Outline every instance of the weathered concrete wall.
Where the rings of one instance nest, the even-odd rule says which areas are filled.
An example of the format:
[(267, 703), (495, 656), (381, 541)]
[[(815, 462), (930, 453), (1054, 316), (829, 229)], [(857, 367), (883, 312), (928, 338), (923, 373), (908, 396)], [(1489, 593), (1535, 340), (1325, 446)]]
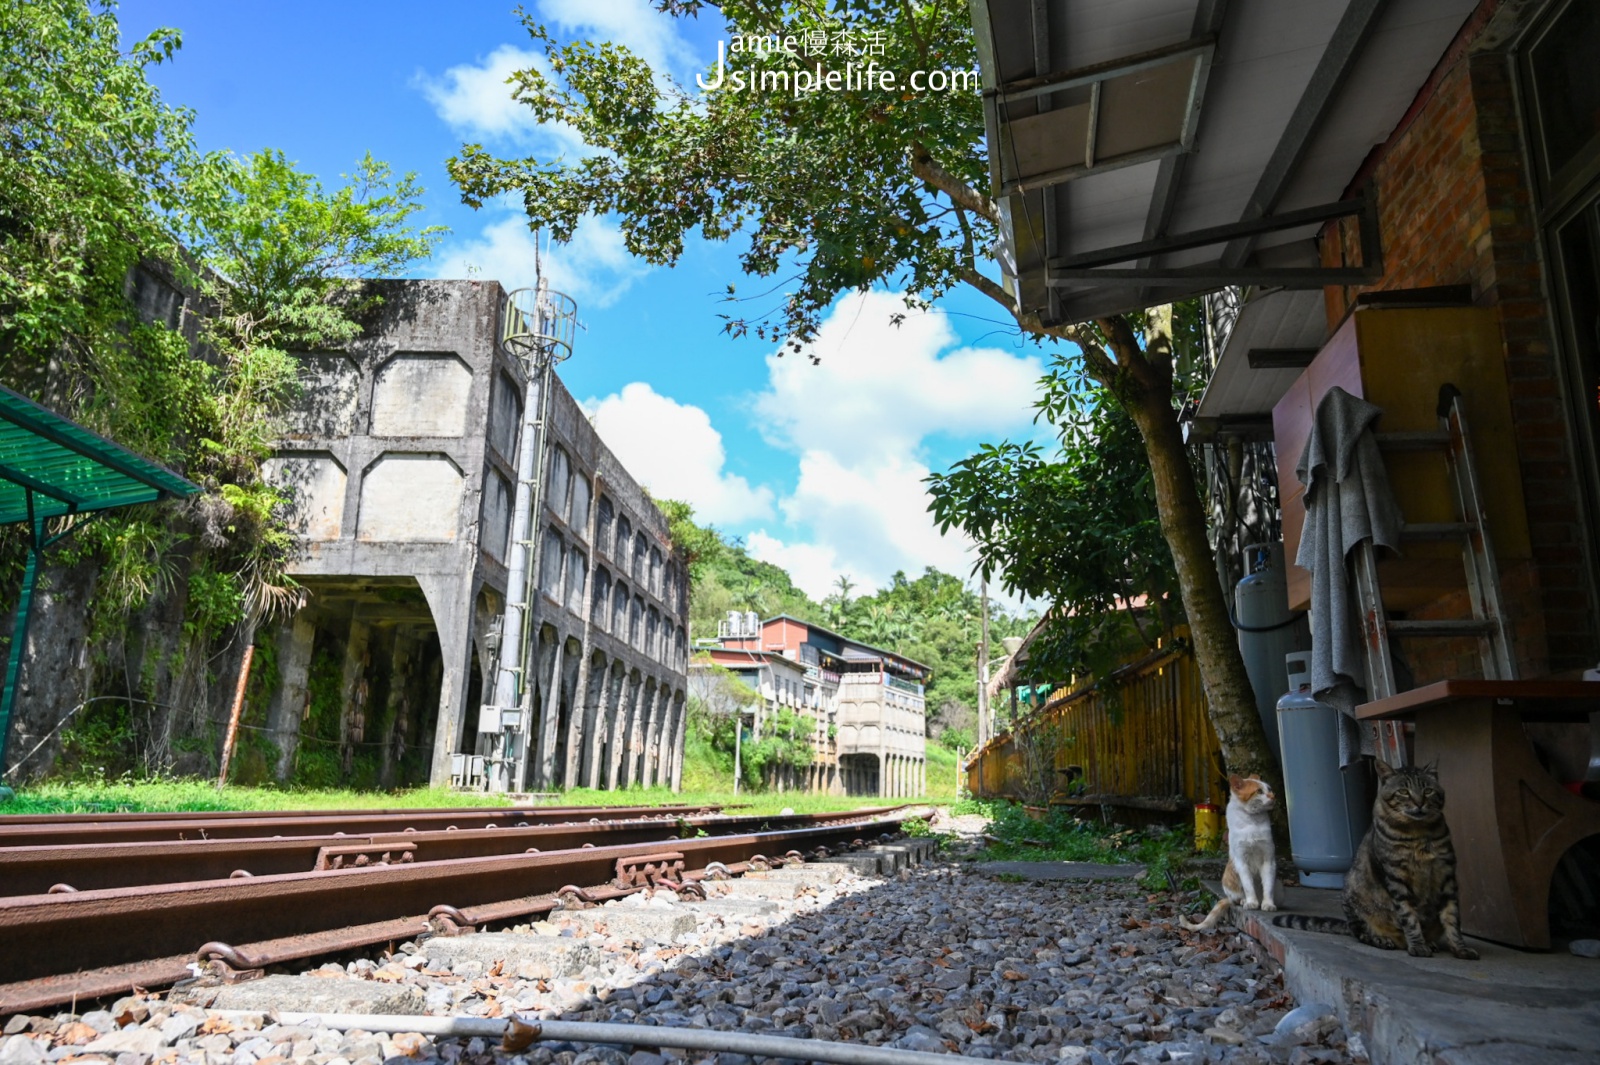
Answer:
[[(174, 535), (147, 573), (123, 574), (125, 580), (147, 582), (147, 592), (116, 585), (92, 551), (70, 537), (46, 550), (25, 647), (7, 754), (8, 783), (18, 783), (60, 770), (64, 736), (78, 734), (77, 759), (64, 768), (87, 773), (123, 771), (213, 773), (243, 654), (254, 632), (232, 625), (217, 633), (198, 634), (187, 622), (191, 578), (204, 555), (205, 519), (183, 503), (157, 503), (156, 520)], [(213, 357), (200, 340), (197, 314), (206, 309), (196, 294), (185, 290), (163, 266), (142, 265), (129, 273), (125, 291), (141, 321), (163, 324), (185, 336), (196, 359)], [(17, 564), (0, 585), (0, 655), (8, 651), (20, 583), (23, 540), (18, 529), (5, 547)], [(66, 410), (65, 375), (59, 380), (27, 381), (7, 379), (7, 384), (38, 396), (44, 404)], [(116, 606), (124, 601), (137, 603), (119, 617)], [(97, 608), (102, 624), (90, 629)]]
[(687, 661), (687, 577), (672, 549), (665, 518), (605, 444), (560, 380), (554, 378), (548, 420), (544, 503), (537, 533), (539, 592), (531, 617), (536, 635), (539, 720), (527, 783), (533, 787), (578, 786), (613, 788), (639, 784), (678, 787), (681, 780)]
[[(344, 655), (338, 742), (342, 752), (379, 743), (392, 757), (406, 742), (367, 737), (366, 718), (376, 712), (387, 735), (415, 731), (421, 714), (436, 714), (430, 776), (436, 785), (450, 782), (453, 757), (488, 751), (477, 733), (480, 703), (494, 689), (485, 637), (508, 600), (505, 565), (517, 476), (514, 466), (523, 413), (538, 398), (519, 364), (496, 346), (502, 290), (492, 282), (383, 282), (385, 305), (346, 352), (305, 352), (303, 402), (269, 466), (277, 482), (291, 489), (304, 550), (290, 571), (310, 590), (316, 626), (296, 620), (277, 635), (280, 690), (272, 715), (280, 749), (294, 746), (294, 714), (315, 654)], [(538, 594), (530, 612), (534, 720), (527, 731), (529, 750), (518, 787), (677, 785), (681, 771), (686, 653), (687, 588), (681, 564), (671, 552), (666, 521), (597, 435), (564, 386), (554, 379), (547, 422), (543, 503), (536, 527)], [(437, 646), (438, 697), (397, 701), (391, 694), (374, 710), (372, 686), (410, 692), (428, 661), (416, 646)]]
[[(437, 714), (428, 775), (436, 783), (448, 783), (452, 754), (470, 750), (475, 737), (465, 734), (481, 686), (480, 617), (505, 598), (504, 542), (510, 463), (488, 430), (495, 391), (524, 389), (520, 367), (496, 348), (501, 287), (481, 282), (391, 281), (376, 284), (384, 302), (345, 351), (302, 353), (302, 398), (267, 469), (291, 493), (303, 550), (289, 570), (310, 592), (310, 608), (318, 619), (313, 639), (299, 620), (277, 635), (280, 692), (272, 714), (280, 748), (300, 745), (291, 735), (294, 704), (315, 653), (342, 657), (338, 737), (341, 760), (348, 765), (359, 750), (386, 752), (386, 766), (396, 762), (394, 736), (415, 734), (422, 714)], [(435, 643), (441, 665), (437, 698), (403, 698), (432, 663), (417, 647)], [(368, 717), (383, 721), (385, 737), (367, 736)], [(480, 548), (480, 533), (492, 529), (490, 549)], [(374, 684), (393, 694), (374, 699)]]

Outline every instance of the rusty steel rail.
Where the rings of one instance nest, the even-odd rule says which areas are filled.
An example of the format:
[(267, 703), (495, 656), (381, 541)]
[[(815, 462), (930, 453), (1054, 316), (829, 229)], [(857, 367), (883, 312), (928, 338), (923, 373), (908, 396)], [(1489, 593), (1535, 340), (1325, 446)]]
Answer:
[[(531, 811), (592, 815), (624, 807), (601, 805), (562, 805), (524, 802), (503, 806), (411, 807), (338, 808), (288, 811), (238, 810), (194, 811), (100, 811), (34, 814), (15, 814), (0, 816), (0, 825), (45, 824), (116, 824), (144, 821), (211, 819), (216, 820), (246, 819), (280, 815), (306, 819), (347, 817), (354, 813), (366, 815), (418, 815), (484, 812)], [(686, 804), (664, 804), (649, 808), (661, 812), (716, 811), (724, 807)]]
[(423, 862), (527, 852), (577, 849), (582, 847), (674, 841), (685, 834), (738, 835), (762, 830), (807, 827), (860, 817), (856, 813), (764, 817), (676, 816), (670, 820), (651, 818), (534, 826), (359, 835), (320, 835), (295, 837), (142, 842), (0, 848), (0, 897), (79, 891), (302, 872), (384, 862)]
[[(0, 904), (0, 972), (11, 982), (0, 986), (0, 1014), (128, 992), (129, 988), (159, 986), (183, 977), (202, 944), (229, 944), (256, 968), (420, 935), (429, 930), (428, 914), (454, 907), (469, 924), (502, 921), (550, 911), (568, 884), (615, 896), (619, 858), (658, 858), (664, 844), (659, 841), (535, 854), (513, 854), (152, 886), (17, 897)], [(691, 872), (719, 861), (737, 873), (757, 856), (848, 849), (855, 840), (897, 831), (905, 815), (875, 810), (853, 819), (803, 828), (671, 841)]]
[(115, 817), (84, 821), (20, 821), (0, 816), (0, 847), (27, 846), (64, 846), (73, 844), (322, 835), (341, 831), (348, 835), (366, 835), (407, 831), (458, 830), (582, 822), (597, 818), (602, 821), (653, 817), (665, 820), (713, 813), (718, 808), (694, 806), (660, 807), (522, 807), (476, 807), (421, 811), (346, 811), (284, 814), (252, 812), (245, 815), (217, 816), (202, 814)]

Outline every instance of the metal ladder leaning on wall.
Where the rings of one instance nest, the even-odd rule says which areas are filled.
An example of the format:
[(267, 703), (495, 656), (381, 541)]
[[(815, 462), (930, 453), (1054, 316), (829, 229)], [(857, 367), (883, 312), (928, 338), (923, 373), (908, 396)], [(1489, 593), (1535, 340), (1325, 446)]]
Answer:
[[(1367, 652), (1368, 698), (1375, 701), (1397, 693), (1390, 636), (1449, 638), (1477, 636), (1484, 679), (1516, 679), (1503, 607), (1498, 570), (1459, 390), (1450, 383), (1440, 388), (1438, 411), (1441, 428), (1437, 431), (1375, 433), (1380, 448), (1386, 452), (1428, 450), (1442, 453), (1454, 486), (1458, 521), (1442, 523), (1406, 523), (1401, 527), (1404, 540), (1459, 539), (1472, 617), (1463, 619), (1389, 620), (1379, 586), (1376, 550), (1369, 539), (1359, 544), (1355, 557), (1356, 585)], [(1405, 765), (1404, 723), (1396, 721), (1378, 722), (1378, 756), (1391, 767)]]

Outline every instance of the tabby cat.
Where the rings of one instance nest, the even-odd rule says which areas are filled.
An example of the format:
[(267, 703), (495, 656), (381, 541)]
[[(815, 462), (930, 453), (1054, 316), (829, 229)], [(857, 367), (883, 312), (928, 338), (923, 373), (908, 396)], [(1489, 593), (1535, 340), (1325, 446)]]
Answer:
[(1242, 778), (1236, 775), (1229, 778), (1231, 796), (1227, 810), (1229, 860), (1222, 877), (1224, 894), (1202, 922), (1192, 923), (1180, 916), (1180, 923), (1189, 931), (1207, 931), (1215, 927), (1229, 907), (1242, 904), (1247, 909), (1275, 911), (1276, 865), (1270, 818), (1275, 798), (1269, 786), (1257, 778)]
[(1351, 934), (1365, 944), (1384, 949), (1406, 949), (1411, 956), (1430, 957), (1436, 949), (1446, 949), (1457, 958), (1474, 961), (1480, 955), (1463, 942), (1459, 924), (1459, 905), (1454, 851), (1443, 813), (1445, 795), (1433, 766), (1391, 769), (1380, 761), (1377, 765), (1378, 789), (1371, 827), (1359, 847), (1345, 881), (1342, 900), (1347, 920), (1298, 916), (1276, 917), (1273, 924), (1296, 929)]

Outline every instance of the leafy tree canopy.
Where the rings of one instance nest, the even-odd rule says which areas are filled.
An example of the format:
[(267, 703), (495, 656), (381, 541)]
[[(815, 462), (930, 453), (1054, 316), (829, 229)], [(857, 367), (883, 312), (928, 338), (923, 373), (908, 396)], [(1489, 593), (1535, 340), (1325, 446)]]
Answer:
[[(980, 266), (999, 235), (1000, 210), (987, 194), (988, 164), (979, 92), (942, 92), (913, 85), (913, 76), (976, 70), (976, 47), (966, 0), (837, 0), (829, 4), (725, 0), (716, 6), (728, 39), (828, 40), (823, 55), (787, 47), (727, 48), (696, 94), (614, 43), (562, 42), (527, 15), (523, 20), (546, 63), (513, 75), (514, 93), (540, 121), (566, 124), (589, 146), (582, 158), (498, 159), (477, 144), (466, 144), (447, 166), (469, 205), (512, 194), (522, 197), (530, 224), (568, 240), (585, 215), (615, 216), (629, 252), (650, 263), (672, 265), (692, 237), (739, 242), (744, 273), (776, 281), (777, 303), (725, 316), (729, 333), (753, 332), (797, 352), (816, 334), (823, 314), (841, 292), (887, 286), (903, 292), (909, 308), (925, 307), (960, 284), (970, 285), (1012, 315), (1016, 304)], [(1018, 316), (1019, 329), (1039, 339), (1067, 339), (1079, 349), (1061, 368), (1100, 385), (1129, 413), (1146, 448), (1162, 533), (1169, 545), (1215, 727), (1229, 767), (1241, 773), (1272, 773), (1272, 762), (1206, 542), (1205, 518), (1174, 415), (1175, 371), (1183, 356), (1169, 307), (1142, 317), (1112, 316), (1081, 324), (1046, 324), (1030, 313)], [(682, 16), (711, 15), (704, 0), (660, 0), (660, 7)], [(829, 78), (862, 77), (869, 62), (894, 76), (827, 88)], [(865, 56), (838, 49), (834, 41), (870, 42)]]
[[(796, 77), (820, 78), (871, 62), (905, 80), (915, 71), (975, 72), (976, 56), (965, 0), (934, 0), (916, 5), (866, 0), (833, 6), (733, 1), (719, 5), (730, 37), (820, 34), (875, 54), (807, 56), (778, 49), (726, 51), (723, 88), (698, 93), (677, 85), (624, 48), (608, 43), (562, 43), (527, 15), (523, 21), (549, 62), (550, 75), (532, 67), (515, 75), (515, 94), (541, 121), (570, 125), (595, 152), (580, 159), (497, 159), (478, 145), (467, 145), (448, 165), (468, 204), (476, 205), (511, 192), (523, 197), (531, 224), (568, 240), (583, 215), (617, 215), (628, 251), (649, 262), (671, 266), (695, 233), (713, 241), (740, 239), (744, 272), (762, 278), (783, 273), (790, 290), (775, 311), (728, 317), (727, 329), (798, 344), (814, 334), (821, 315), (840, 292), (890, 280), (906, 289), (912, 306), (924, 306), (964, 280), (997, 287), (978, 272), (978, 253), (995, 239), (993, 206), (970, 191), (987, 178), (978, 92), (915, 92), (904, 82), (867, 91), (795, 91)], [(940, 189), (964, 186), (957, 202)], [(735, 76), (758, 89), (734, 90)]]

